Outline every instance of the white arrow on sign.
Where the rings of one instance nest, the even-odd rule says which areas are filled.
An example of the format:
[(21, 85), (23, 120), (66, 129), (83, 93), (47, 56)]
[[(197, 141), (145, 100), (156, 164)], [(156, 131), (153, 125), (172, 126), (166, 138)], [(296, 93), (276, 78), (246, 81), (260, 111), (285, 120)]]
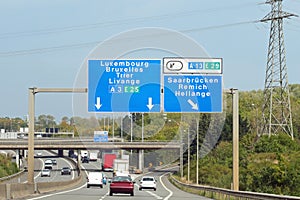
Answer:
[(191, 99), (188, 99), (188, 103), (192, 106), (192, 109), (197, 110), (198, 110), (198, 104), (193, 102)]
[(152, 109), (154, 105), (152, 103), (152, 97), (149, 97), (148, 100), (148, 102), (147, 106), (149, 109), (150, 111)]
[(100, 106), (102, 106), (100, 97), (97, 97), (96, 103), (95, 106), (98, 110), (102, 107)]

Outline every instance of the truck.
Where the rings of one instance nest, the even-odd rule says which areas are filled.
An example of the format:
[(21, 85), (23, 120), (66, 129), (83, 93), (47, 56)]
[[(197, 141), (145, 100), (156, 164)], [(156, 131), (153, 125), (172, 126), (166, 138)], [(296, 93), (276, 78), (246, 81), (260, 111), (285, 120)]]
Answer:
[(81, 158), (85, 157), (89, 157), (89, 152), (86, 150), (82, 150), (80, 151), (81, 153)]
[(102, 170), (105, 171), (109, 171), (113, 172), (113, 165), (115, 158), (116, 160), (117, 155), (114, 153), (103, 153), (102, 158)]
[(92, 161), (97, 161), (98, 153), (96, 152), (90, 152), (90, 156), (89, 160)]
[(113, 165), (114, 169), (114, 173), (115, 175), (120, 174), (124, 174), (129, 175), (129, 159), (115, 159)]

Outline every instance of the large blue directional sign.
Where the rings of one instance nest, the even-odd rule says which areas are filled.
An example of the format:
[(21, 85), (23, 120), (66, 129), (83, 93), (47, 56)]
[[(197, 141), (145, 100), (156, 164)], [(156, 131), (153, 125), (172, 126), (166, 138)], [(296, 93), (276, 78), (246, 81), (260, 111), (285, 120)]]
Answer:
[(164, 112), (200, 112), (205, 113), (222, 112), (222, 79), (222, 75), (201, 75), (164, 75)]
[(160, 98), (161, 90), (160, 86), (161, 72), (161, 60), (139, 60), (133, 59), (131, 60), (88, 60), (88, 111), (91, 112), (160, 112)]

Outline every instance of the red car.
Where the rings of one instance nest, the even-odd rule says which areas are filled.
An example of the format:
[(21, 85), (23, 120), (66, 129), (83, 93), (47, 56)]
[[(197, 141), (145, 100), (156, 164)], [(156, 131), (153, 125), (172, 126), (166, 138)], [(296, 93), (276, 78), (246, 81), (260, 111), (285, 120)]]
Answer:
[(131, 195), (132, 196), (134, 196), (134, 186), (135, 182), (128, 176), (116, 176), (114, 177), (113, 177), (110, 183), (110, 188), (109, 195), (112, 196), (114, 192), (115, 193), (127, 193)]

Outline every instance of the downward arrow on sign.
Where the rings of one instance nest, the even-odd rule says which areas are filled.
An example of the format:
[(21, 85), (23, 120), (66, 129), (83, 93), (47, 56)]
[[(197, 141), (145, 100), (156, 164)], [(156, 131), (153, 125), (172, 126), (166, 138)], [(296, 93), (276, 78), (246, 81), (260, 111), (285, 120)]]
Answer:
[(152, 97), (149, 97), (148, 100), (148, 102), (147, 106), (149, 109), (150, 111), (152, 109), (154, 105), (152, 103)]
[(100, 97), (97, 97), (96, 103), (95, 106), (98, 110), (100, 109), (102, 105), (101, 102)]

